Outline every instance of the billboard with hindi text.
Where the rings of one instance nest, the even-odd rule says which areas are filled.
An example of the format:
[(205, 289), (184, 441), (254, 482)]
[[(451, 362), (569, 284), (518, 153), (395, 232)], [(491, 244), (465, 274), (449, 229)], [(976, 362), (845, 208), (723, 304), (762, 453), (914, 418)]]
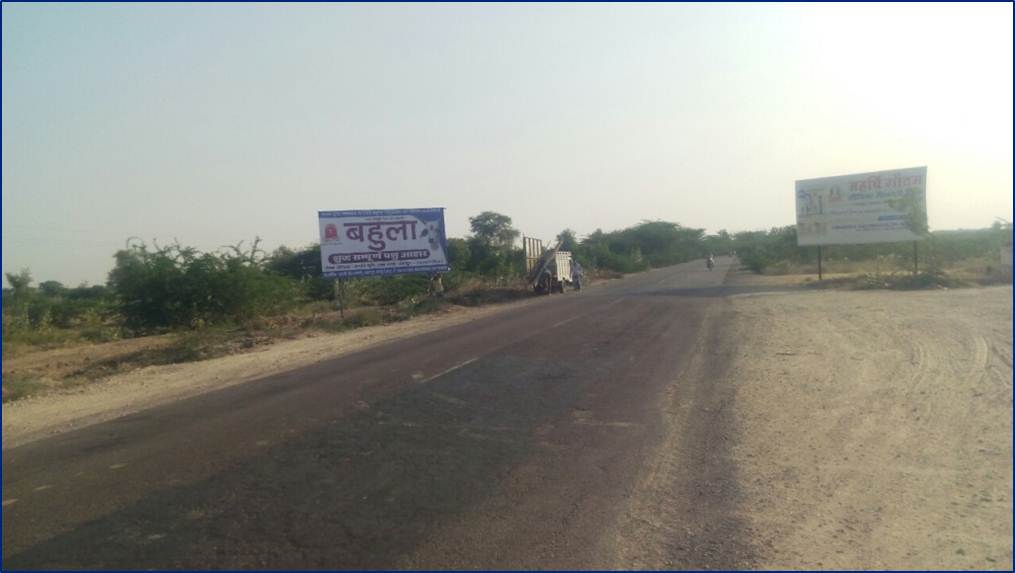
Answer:
[(325, 277), (337, 278), (420, 273), (446, 272), (448, 268), (443, 208), (410, 209), (323, 211), (318, 212), (321, 243), (322, 270)]
[(927, 232), (926, 197), (927, 167), (918, 167), (796, 181), (797, 245), (832, 245), (914, 241), (923, 239)]

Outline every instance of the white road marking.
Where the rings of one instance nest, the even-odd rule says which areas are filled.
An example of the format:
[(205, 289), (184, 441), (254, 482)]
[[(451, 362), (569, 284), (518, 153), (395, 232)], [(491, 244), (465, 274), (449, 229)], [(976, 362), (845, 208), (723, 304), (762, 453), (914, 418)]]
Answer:
[(423, 380), (419, 383), (427, 383), (431, 381), (470, 364), (478, 360), (478, 356), (470, 359), (449, 368), (441, 372)]
[(51, 484), (44, 484), (46, 485), (39, 486), (33, 489), (37, 492), (39, 491), (43, 491), (49, 489), (53, 487)]
[(119, 463), (121, 464), (116, 464), (109, 466), (110, 471), (111, 470), (115, 470), (120, 469), (127, 466), (129, 464), (123, 463)]
[(2, 505), (4, 507), (6, 507), (18, 501), (18, 499), (16, 498), (10, 498), (12, 499), (3, 500)]
[(583, 317), (587, 315), (583, 314), (582, 315), (578, 315), (558, 322), (552, 325), (551, 328), (556, 328), (563, 325)]

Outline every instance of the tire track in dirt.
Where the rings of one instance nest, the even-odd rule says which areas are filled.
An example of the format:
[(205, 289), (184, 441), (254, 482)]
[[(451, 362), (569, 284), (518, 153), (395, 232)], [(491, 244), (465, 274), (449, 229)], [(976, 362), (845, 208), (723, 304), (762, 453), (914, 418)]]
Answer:
[(785, 296), (734, 297), (737, 320), (730, 333), (744, 341), (729, 372), (738, 386), (736, 397), (741, 440), (732, 450), (743, 490), (741, 514), (752, 534), (760, 568), (887, 568), (1010, 569), (1012, 557), (1012, 414), (1011, 369), (995, 359), (1011, 349), (1011, 289), (945, 292), (806, 292)]

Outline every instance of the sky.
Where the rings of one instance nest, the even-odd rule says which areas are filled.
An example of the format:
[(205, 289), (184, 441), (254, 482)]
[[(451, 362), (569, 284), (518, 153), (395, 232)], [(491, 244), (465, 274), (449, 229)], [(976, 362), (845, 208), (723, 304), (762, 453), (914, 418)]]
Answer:
[(508, 215), (521, 233), (549, 240), (566, 227), (581, 235), (624, 228), (644, 220), (664, 220), (710, 231), (763, 229), (795, 223), (794, 182), (799, 179), (927, 165), (928, 218), (931, 229), (978, 228), (1012, 216), (1013, 4), (830, 4), (519, 5), (2, 4), (2, 271), (30, 268), (35, 280), (102, 283), (128, 237), (180, 243), (208, 250), (260, 236), (264, 248), (303, 246), (318, 240), (317, 210), (445, 207), (448, 236), (466, 236), (470, 217), (488, 209)]

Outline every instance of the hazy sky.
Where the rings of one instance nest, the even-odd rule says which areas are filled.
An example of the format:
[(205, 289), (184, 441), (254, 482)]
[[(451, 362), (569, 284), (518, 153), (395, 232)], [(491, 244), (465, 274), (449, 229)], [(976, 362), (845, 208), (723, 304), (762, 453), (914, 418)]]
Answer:
[(317, 210), (445, 206), (449, 236), (465, 236), (469, 218), (486, 209), (506, 213), (523, 233), (548, 239), (567, 226), (582, 235), (657, 218), (708, 229), (746, 230), (794, 223), (795, 179), (928, 165), (928, 212), (931, 228), (982, 227), (1012, 215), (1012, 5), (485, 5), (179, 5), (2, 5), (3, 271), (30, 267), (37, 280), (104, 282), (115, 252), (131, 236), (172, 240), (207, 249), (260, 235), (267, 247), (304, 245), (317, 239)]

